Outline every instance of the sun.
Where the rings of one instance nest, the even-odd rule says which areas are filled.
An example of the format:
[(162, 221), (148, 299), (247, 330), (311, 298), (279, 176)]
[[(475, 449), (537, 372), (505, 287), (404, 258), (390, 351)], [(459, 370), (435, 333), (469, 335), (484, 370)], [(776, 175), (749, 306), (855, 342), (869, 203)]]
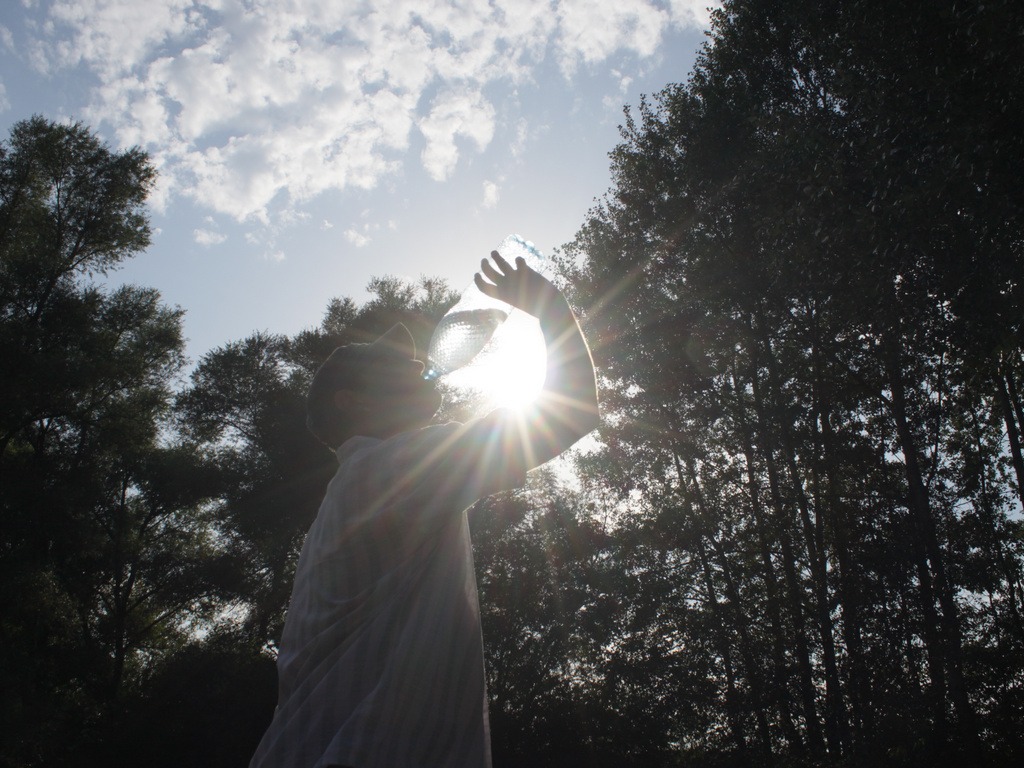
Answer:
[(457, 387), (472, 389), (482, 394), (489, 406), (522, 409), (534, 401), (544, 383), (546, 362), (545, 342), (536, 319), (520, 311), (513, 311), (505, 322), (500, 326), (487, 346), (471, 364), (447, 377), (448, 383)]

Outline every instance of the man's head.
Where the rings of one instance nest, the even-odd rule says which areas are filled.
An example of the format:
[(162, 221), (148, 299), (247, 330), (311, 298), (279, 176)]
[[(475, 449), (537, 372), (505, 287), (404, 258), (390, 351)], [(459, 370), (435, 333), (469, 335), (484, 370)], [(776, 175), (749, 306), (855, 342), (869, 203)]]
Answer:
[(386, 438), (403, 431), (426, 425), (441, 403), (433, 385), (422, 378), (423, 364), (415, 359), (415, 343), (407, 328), (398, 323), (372, 344), (352, 344), (335, 349), (314, 376), (307, 398), (307, 426), (314, 435), (331, 448), (336, 448), (350, 437), (357, 435)]

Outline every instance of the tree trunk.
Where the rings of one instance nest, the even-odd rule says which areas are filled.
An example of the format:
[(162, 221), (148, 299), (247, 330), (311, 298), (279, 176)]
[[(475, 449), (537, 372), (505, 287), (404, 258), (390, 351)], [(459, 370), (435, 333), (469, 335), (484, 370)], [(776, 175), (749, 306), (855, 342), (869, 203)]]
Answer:
[(1021, 429), (1024, 429), (1024, 403), (1022, 403), (1014, 375), (1014, 367), (1007, 362), (1004, 366), (1004, 374), (1008, 390), (1009, 399), (1016, 417), (1016, 422)]
[[(787, 419), (778, 419), (780, 447), (788, 471), (792, 492), (796, 501), (804, 536), (804, 543), (811, 574), (814, 603), (813, 609), (818, 630), (825, 676), (825, 734), (830, 752), (835, 755), (841, 755), (849, 739), (845, 708), (838, 671), (829, 602), (828, 575), (820, 509), (815, 513), (813, 521), (809, 501), (798, 464), (791, 425)], [(768, 372), (768, 383), (773, 392), (780, 392), (782, 388), (776, 361), (768, 339), (761, 332), (759, 341)], [(758, 327), (763, 329), (763, 322), (758, 319)]]
[[(978, 473), (978, 483), (981, 506), (975, 505), (978, 516), (984, 521), (987, 538), (988, 558), (994, 563), (998, 573), (998, 578), (1005, 581), (1005, 589), (1009, 628), (1018, 641), (1024, 640), (1024, 623), (1021, 618), (1019, 581), (1013, 557), (1008, 557), (1004, 543), (1005, 532), (1001, 530), (989, 489), (985, 470), (983, 466)], [(985, 449), (982, 434), (982, 427), (977, 412), (972, 409), (971, 413), (973, 430), (974, 448), (980, 456)], [(991, 603), (994, 617), (999, 614), (995, 607), (995, 601)]]
[(698, 555), (702, 569), (707, 597), (717, 629), (715, 633), (715, 642), (722, 660), (726, 678), (725, 703), (726, 713), (736, 750), (741, 757), (741, 765), (749, 765), (747, 737), (742, 715), (742, 707), (737, 689), (731, 649), (729, 640), (725, 635), (726, 622), (716, 594), (713, 576), (703, 539), (698, 542)]
[(781, 725), (786, 740), (798, 750), (803, 748), (803, 742), (794, 724), (789, 701), (789, 680), (788, 665), (785, 659), (785, 635), (780, 608), (779, 587), (772, 559), (772, 536), (767, 524), (761, 500), (762, 493), (758, 476), (749, 424), (740, 423), (740, 428), (747, 469), (747, 482), (752, 514), (754, 519), (767, 597), (766, 607), (772, 630), (772, 654), (774, 670), (774, 682), (772, 694), (776, 696)]
[(849, 664), (848, 696), (850, 703), (852, 734), (850, 747), (855, 755), (861, 753), (867, 735), (874, 729), (865, 704), (869, 699), (869, 685), (864, 661), (860, 609), (860, 583), (855, 558), (851, 555), (850, 522), (838, 493), (840, 472), (837, 464), (834, 432), (828, 403), (822, 397), (819, 401), (819, 418), (822, 443), (823, 484), (825, 488), (825, 501), (831, 523), (833, 546), (838, 564), (838, 601), (842, 609), (841, 629)]
[(825, 749), (816, 707), (816, 696), (803, 605), (804, 594), (797, 572), (796, 560), (790, 536), (790, 520), (782, 495), (778, 469), (775, 460), (773, 442), (770, 437), (771, 428), (765, 415), (758, 378), (755, 372), (751, 377), (755, 406), (763, 444), (762, 450), (769, 483), (770, 496), (778, 526), (777, 530), (781, 549), (783, 569), (787, 587), (787, 598), (793, 624), (799, 672), (801, 698), (803, 707), (809, 746), (813, 753), (821, 755)]
[[(701, 538), (711, 544), (721, 569), (731, 610), (731, 622), (740, 639), (740, 650), (750, 683), (753, 713), (758, 727), (758, 738), (761, 748), (761, 758), (764, 765), (773, 763), (770, 730), (766, 714), (766, 700), (762, 676), (753, 651), (753, 645), (747, 628), (749, 622), (742, 609), (742, 602), (727, 558), (720, 542), (710, 528), (710, 521), (714, 519), (708, 506), (692, 460), (683, 457), (682, 462), (687, 475), (680, 478), (697, 507), (699, 517), (705, 524)], [(679, 453), (676, 453), (677, 469), (681, 469)]]
[[(939, 545), (935, 523), (923, 477), (917, 444), (908, 419), (905, 384), (902, 373), (901, 354), (898, 342), (888, 334), (885, 343), (885, 365), (892, 396), (891, 409), (900, 446), (903, 453), (910, 511), (914, 524), (919, 572), (922, 578), (922, 596), (926, 615), (935, 615), (931, 584), (933, 573), (935, 594), (942, 609), (940, 618), (941, 638), (935, 637), (938, 651), (935, 667), (946, 667), (950, 695), (957, 718), (962, 744), (967, 748), (972, 759), (980, 757), (979, 742), (975, 715), (969, 701), (963, 676), (962, 641), (958, 607), (945, 568), (945, 557)], [(937, 698), (937, 727), (944, 727), (945, 697)]]
[(1009, 387), (1013, 386), (1012, 377), (1008, 371), (1001, 371), (995, 378), (995, 385), (996, 395), (1002, 409), (1011, 459), (1017, 481), (1017, 492), (1019, 500), (1024, 504), (1024, 456), (1022, 452), (1019, 429), (1022, 425), (1017, 422), (1011, 400)]

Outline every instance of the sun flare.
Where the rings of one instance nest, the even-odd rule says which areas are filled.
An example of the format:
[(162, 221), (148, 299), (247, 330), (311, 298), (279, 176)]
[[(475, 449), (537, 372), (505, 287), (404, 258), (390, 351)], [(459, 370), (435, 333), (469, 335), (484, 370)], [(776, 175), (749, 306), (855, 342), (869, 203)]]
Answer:
[(485, 399), (488, 406), (521, 409), (529, 405), (536, 397), (544, 383), (546, 360), (545, 344), (537, 320), (522, 312), (515, 310), (498, 329), (488, 345), (470, 365), (446, 377), (448, 385), (479, 392)]

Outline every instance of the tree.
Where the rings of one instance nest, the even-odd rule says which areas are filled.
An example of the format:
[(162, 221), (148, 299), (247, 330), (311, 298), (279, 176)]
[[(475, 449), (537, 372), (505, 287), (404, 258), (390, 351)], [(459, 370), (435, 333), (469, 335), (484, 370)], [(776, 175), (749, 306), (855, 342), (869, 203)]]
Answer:
[[(1020, 359), (1021, 199), (1008, 180), (1021, 173), (1018, 33), (1024, 23), (1016, 5), (846, 3), (841, 8), (730, 1), (715, 15), (713, 34), (687, 84), (670, 86), (627, 118), (622, 143), (612, 154), (613, 187), (566, 251), (578, 302), (586, 306), (598, 362), (611, 388), (600, 478), (627, 499), (644, 498), (647, 528), (673, 552), (665, 527), (686, 530), (677, 558), (699, 562), (706, 610), (725, 632), (716, 645), (723, 717), (738, 752), (760, 750), (759, 761), (807, 752), (818, 760), (893, 756), (981, 760), (988, 751), (1021, 749), (1009, 724), (982, 744), (981, 714), (991, 723), (988, 685), (1007, 692), (1019, 684), (1018, 666), (983, 653), (994, 629), (1001, 649), (1018, 659), (1014, 629), (1021, 562), (993, 543), (1016, 548), (1006, 456), (1018, 464), (1016, 374), (1004, 375)], [(975, 566), (986, 574), (983, 599), (968, 572)], [(983, 672), (974, 664), (980, 652), (994, 664)], [(628, 469), (607, 473), (611, 461)], [(991, 558), (971, 556), (982, 546)]]
[(181, 644), (186, 633), (182, 623), (202, 617), (217, 586), (209, 571), (216, 559), (202, 507), (202, 475), (191, 455), (160, 439), (174, 379), (183, 363), (180, 310), (164, 307), (156, 291), (129, 286), (107, 291), (89, 283), (90, 275), (103, 274), (148, 244), (149, 231), (143, 204), (155, 175), (146, 155), (137, 149), (113, 153), (80, 124), (59, 125), (37, 117), (17, 124), (0, 150), (0, 353), (6, 364), (0, 388), (0, 497), (2, 536), (0, 571), (7, 586), (0, 609), (0, 636), (5, 648), (2, 672), (10, 695), (4, 697), (1, 762), (13, 765), (55, 764), (74, 756), (85, 761), (106, 719), (115, 716), (128, 693), (144, 679), (147, 663)]
[(37, 117), (16, 124), (0, 150), (0, 300), (3, 324), (2, 349), (7, 369), (3, 382), (4, 420), (0, 428), (0, 458), (6, 457), (12, 438), (32, 423), (76, 409), (76, 386), (88, 381), (91, 371), (79, 372), (78, 364), (100, 364), (76, 347), (76, 323), (95, 311), (101, 293), (81, 286), (82, 276), (101, 274), (149, 244), (149, 230), (142, 206), (156, 175), (145, 154), (136, 149), (113, 154), (81, 124), (57, 125)]

